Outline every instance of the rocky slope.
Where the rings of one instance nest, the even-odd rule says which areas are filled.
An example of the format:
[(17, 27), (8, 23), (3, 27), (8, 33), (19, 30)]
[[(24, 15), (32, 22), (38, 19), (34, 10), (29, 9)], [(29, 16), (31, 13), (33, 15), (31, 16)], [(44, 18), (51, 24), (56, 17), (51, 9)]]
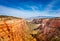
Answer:
[(35, 28), (34, 31), (37, 30), (39, 30), (37, 34), (32, 34), (34, 38), (35, 37), (37, 40), (38, 41), (59, 41), (60, 39), (60, 18), (43, 18), (41, 19), (35, 19), (30, 23), (39, 24), (40, 24), (39, 27)]
[(20, 18), (12, 17), (4, 16), (0, 16), (0, 41), (32, 41), (31, 38), (31, 37), (27, 31), (29, 30), (26, 24), (26, 21), (24, 19)]

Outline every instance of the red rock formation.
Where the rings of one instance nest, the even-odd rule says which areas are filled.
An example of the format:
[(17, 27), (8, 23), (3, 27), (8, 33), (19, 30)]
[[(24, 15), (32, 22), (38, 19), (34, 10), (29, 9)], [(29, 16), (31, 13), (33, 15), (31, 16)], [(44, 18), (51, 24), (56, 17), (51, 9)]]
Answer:
[[(39, 31), (37, 35), (36, 34), (36, 38), (37, 38), (41, 41), (49, 41), (49, 39), (52, 40), (50, 39), (56, 36), (58, 36), (60, 29), (60, 19), (56, 18), (50, 18), (52, 19), (46, 18), (46, 19), (42, 19), (42, 23), (41, 24), (38, 28), (39, 28)], [(36, 22), (36, 21), (35, 20), (35, 22)]]
[(53, 19), (48, 23), (50, 23), (49, 26), (54, 27), (60, 27), (60, 19)]
[[(42, 36), (46, 38), (45, 39), (44, 41), (50, 41), (47, 39), (51, 39), (53, 37), (57, 36), (59, 32), (60, 26), (60, 19), (49, 19), (46, 23), (44, 28), (43, 29), (43, 35), (45, 36)], [(42, 40), (43, 40), (43, 39), (42, 38)]]

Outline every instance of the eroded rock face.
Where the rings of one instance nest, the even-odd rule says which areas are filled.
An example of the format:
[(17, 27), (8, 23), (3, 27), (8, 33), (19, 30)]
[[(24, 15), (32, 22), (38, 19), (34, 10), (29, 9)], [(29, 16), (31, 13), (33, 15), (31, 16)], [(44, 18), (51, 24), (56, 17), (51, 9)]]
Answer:
[[(53, 38), (59, 35), (60, 27), (60, 19), (48, 19), (47, 23), (46, 21), (43, 27), (43, 24), (42, 27), (39, 27), (43, 29), (41, 29), (39, 30), (43, 32), (38, 32), (42, 34), (39, 39), (42, 41), (49, 41)], [(44, 23), (44, 22), (43, 21), (43, 23)], [(39, 35), (40, 35), (40, 34), (39, 33)], [(39, 36), (38, 35), (38, 37), (39, 37)], [(44, 37), (44, 38), (43, 39), (43, 37)]]
[(30, 36), (27, 36), (28, 34), (27, 30), (28, 32), (28, 28), (26, 24), (25, 20), (21, 19), (15, 19), (7, 20), (3, 19), (5, 20), (0, 20), (0, 41), (29, 41), (28, 37)]
[(42, 19), (33, 19), (32, 22), (33, 23), (37, 24), (42, 23)]
[[(42, 24), (38, 27), (39, 30), (37, 34), (36, 33), (36, 38), (37, 38), (41, 41), (51, 41), (51, 39), (56, 37), (56, 36), (60, 35), (59, 33), (60, 31), (60, 19), (56, 18), (49, 18), (51, 19), (48, 18), (40, 20), (43, 22), (38, 24)], [(38, 21), (38, 20), (37, 19), (37, 21)], [(36, 22), (36, 21), (35, 20), (35, 22)], [(37, 29), (36, 28), (36, 30), (37, 30)]]

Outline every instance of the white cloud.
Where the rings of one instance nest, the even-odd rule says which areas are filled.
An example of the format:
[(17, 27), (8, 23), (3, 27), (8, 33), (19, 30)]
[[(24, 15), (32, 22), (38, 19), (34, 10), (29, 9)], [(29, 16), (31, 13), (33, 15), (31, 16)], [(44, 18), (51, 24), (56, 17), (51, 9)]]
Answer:
[(53, 6), (54, 8), (54, 4), (60, 0), (52, 0), (52, 2), (51, 2), (47, 5), (45, 9), (46, 11), (50, 11), (52, 8)]
[[(55, 13), (55, 14), (51, 14), (48, 12), (47, 11), (39, 11), (39, 10), (35, 10), (35, 8), (38, 8), (38, 7), (34, 7), (32, 8), (33, 9), (33, 11), (25, 10), (24, 9), (18, 10), (18, 9), (9, 8), (9, 7), (2, 6), (0, 5), (0, 15), (9, 15), (10, 16), (22, 17), (22, 18), (34, 17), (34, 16), (56, 16), (57, 15), (57, 16), (60, 16), (60, 15), (59, 15)], [(60, 12), (59, 13), (60, 13)], [(56, 14), (56, 15), (55, 15)]]
[(37, 11), (33, 11), (21, 10), (11, 8), (3, 6), (0, 6), (0, 15), (7, 15), (20, 17), (25, 17), (23, 18), (28, 17), (39, 16), (39, 15), (42, 16), (47, 15), (47, 14)]

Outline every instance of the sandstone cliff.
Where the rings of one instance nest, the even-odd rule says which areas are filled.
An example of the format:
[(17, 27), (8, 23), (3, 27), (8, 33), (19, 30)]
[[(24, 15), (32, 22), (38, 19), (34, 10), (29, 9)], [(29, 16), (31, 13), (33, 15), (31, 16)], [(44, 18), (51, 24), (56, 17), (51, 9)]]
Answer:
[(29, 30), (26, 24), (26, 21), (25, 20), (20, 18), (10, 17), (6, 16), (8, 17), (4, 16), (2, 17), (1, 15), (0, 20), (0, 41), (31, 41), (30, 37), (31, 37), (27, 31)]
[[(34, 31), (36, 30), (40, 30), (36, 33), (38, 34), (32, 34), (34, 38), (35, 37), (37, 40), (38, 41), (60, 41), (60, 18), (44, 18), (40, 19), (35, 19), (30, 23), (33, 23), (38, 25), (40, 26), (36, 28), (35, 27)], [(40, 24), (41, 25), (39, 25), (39, 24)]]

